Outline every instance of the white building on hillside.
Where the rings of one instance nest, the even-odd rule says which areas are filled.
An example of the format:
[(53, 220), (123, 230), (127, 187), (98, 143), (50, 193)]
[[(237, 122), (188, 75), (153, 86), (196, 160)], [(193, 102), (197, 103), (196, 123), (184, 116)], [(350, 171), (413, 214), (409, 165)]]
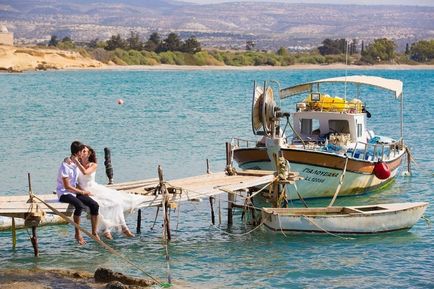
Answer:
[(14, 38), (13, 33), (8, 31), (8, 30), (5, 25), (0, 25), (0, 45), (8, 45), (13, 46), (14, 42)]

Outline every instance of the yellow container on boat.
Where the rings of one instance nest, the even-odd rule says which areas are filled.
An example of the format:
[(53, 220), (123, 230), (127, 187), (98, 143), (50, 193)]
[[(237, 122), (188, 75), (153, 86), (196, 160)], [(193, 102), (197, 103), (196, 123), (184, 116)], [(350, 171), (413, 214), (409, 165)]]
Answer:
[(311, 93), (304, 101), (308, 106), (310, 108), (315, 110), (328, 111), (334, 111), (341, 112), (345, 111), (354, 112), (361, 112), (362, 108), (362, 101), (358, 99), (354, 99), (350, 101), (346, 101), (340, 97), (333, 97), (327, 94)]

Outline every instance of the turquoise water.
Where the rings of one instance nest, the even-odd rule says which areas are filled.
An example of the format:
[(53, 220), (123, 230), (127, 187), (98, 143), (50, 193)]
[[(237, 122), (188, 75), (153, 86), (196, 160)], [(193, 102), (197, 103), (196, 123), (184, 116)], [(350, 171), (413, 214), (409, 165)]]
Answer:
[[(213, 171), (221, 171), (225, 164), (225, 144), (234, 136), (252, 140), (250, 117), (252, 80), (278, 79), (284, 86), (326, 77), (342, 76), (345, 71), (323, 70), (273, 71), (63, 71), (0, 75), (0, 128), (0, 195), (21, 195), (27, 192), (27, 172), (31, 173), (34, 193), (48, 193), (54, 189), (57, 170), (60, 162), (68, 153), (70, 143), (77, 139), (94, 146), (102, 163), (96, 180), (106, 183), (102, 162), (104, 147), (111, 147), (115, 182), (156, 177), (158, 164), (162, 165), (167, 180), (205, 173), (207, 158)], [(231, 236), (210, 226), (209, 203), (205, 200), (199, 203), (182, 203), (178, 212), (172, 212), (173, 241), (169, 245), (172, 278), (195, 287), (222, 288), (432, 288), (434, 283), (434, 230), (421, 219), (410, 231), (345, 239), (327, 235), (289, 235), (273, 234), (261, 229), (244, 236)], [(434, 70), (367, 70), (349, 72), (349, 74), (362, 74), (401, 79), (404, 83), (405, 105), (405, 138), (417, 161), (412, 177), (398, 177), (395, 183), (382, 191), (355, 197), (338, 199), (337, 204), (369, 204), (386, 202), (427, 201), (434, 204), (433, 185), (434, 85)], [(94, 271), (99, 265), (137, 276), (143, 276), (140, 271), (126, 264), (91, 242), (82, 248), (74, 245), (72, 228), (68, 226), (39, 227), (40, 257), (34, 258), (27, 231), (19, 231), (17, 248), (13, 252), (10, 232), (0, 232), (0, 268), (66, 268)], [(165, 279), (167, 274), (164, 250), (161, 240), (161, 219), (151, 231), (155, 208), (144, 211), (142, 234), (130, 240), (117, 235), (110, 244), (152, 275)], [(386, 92), (363, 98), (372, 114), (370, 125), (378, 134), (399, 137), (399, 102)], [(239, 212), (230, 233), (241, 234), (253, 228), (241, 223)], [(329, 200), (313, 200), (310, 204), (326, 204)], [(433, 220), (432, 204), (425, 215)], [(134, 229), (135, 219), (135, 215), (129, 217), (128, 222)], [(121, 106), (115, 103), (121, 97), (126, 103)]]

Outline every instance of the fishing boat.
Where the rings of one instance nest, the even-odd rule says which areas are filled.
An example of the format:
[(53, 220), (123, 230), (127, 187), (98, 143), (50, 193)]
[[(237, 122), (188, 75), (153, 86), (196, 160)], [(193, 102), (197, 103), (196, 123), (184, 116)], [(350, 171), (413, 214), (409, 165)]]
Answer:
[(354, 234), (370, 234), (390, 232), (400, 230), (408, 230), (419, 220), (425, 211), (428, 203), (424, 202), (381, 204), (362, 206), (352, 206), (344, 207), (336, 206), (316, 208), (262, 208), (262, 221), (267, 228), (273, 231), (280, 231), (312, 233)]
[[(403, 83), (399, 80), (370, 76), (357, 75), (316, 80), (281, 89), (277, 81), (269, 81), (260, 86), (254, 83), (252, 105), (252, 131), (259, 139), (252, 141), (235, 138), (231, 141), (233, 158), (241, 169), (276, 170), (275, 159), (279, 153), (289, 162), (291, 171), (297, 171), (304, 179), (298, 182), (296, 186), (288, 186), (288, 199), (328, 197), (335, 195), (346, 196), (359, 194), (385, 186), (393, 180), (396, 175), (405, 155), (409, 158), (410, 153), (403, 141)], [(394, 97), (400, 101), (400, 119), (399, 123), (401, 136), (397, 139), (380, 135), (368, 127), (368, 120), (371, 115), (366, 109), (365, 103), (361, 99), (364, 94), (373, 93), (373, 88), (379, 88), (392, 93)], [(290, 97), (307, 94), (304, 100), (296, 103), (294, 112), (286, 112), (276, 105), (273, 94), (273, 89), (277, 85), (281, 103)], [(340, 86), (344, 88), (338, 96), (330, 96), (325, 88)], [(285, 136), (290, 127), (292, 131), (289, 137)], [(354, 97), (347, 96), (351, 92)], [(342, 183), (338, 185), (343, 175)], [(285, 118), (287, 123), (283, 126)], [(335, 191), (338, 186), (339, 192)]]

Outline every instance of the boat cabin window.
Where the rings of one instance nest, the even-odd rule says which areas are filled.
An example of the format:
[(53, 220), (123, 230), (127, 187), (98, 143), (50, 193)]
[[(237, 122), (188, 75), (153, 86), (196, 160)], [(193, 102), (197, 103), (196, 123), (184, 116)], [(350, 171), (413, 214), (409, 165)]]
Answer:
[(357, 124), (357, 137), (362, 137), (362, 136), (363, 130), (362, 132), (363, 127), (362, 124)]
[(301, 133), (305, 135), (320, 134), (320, 123), (318, 119), (301, 119)]
[(337, 133), (350, 133), (349, 126), (349, 124), (347, 120), (329, 120), (329, 128), (330, 132)]

